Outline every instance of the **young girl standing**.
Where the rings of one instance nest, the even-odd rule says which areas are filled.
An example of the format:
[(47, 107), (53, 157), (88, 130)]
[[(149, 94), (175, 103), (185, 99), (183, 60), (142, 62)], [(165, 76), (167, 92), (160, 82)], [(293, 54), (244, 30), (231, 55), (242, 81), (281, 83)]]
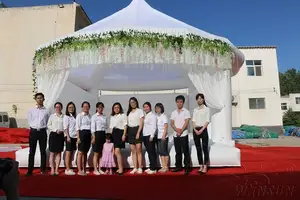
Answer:
[(106, 139), (106, 141), (104, 145), (103, 146), (102, 154), (102, 158), (100, 162), (100, 166), (103, 168), (106, 168), (106, 170), (105, 174), (109, 174), (112, 175), (112, 168), (116, 166), (114, 160), (114, 146), (112, 142), (111, 141), (111, 134), (107, 134)]

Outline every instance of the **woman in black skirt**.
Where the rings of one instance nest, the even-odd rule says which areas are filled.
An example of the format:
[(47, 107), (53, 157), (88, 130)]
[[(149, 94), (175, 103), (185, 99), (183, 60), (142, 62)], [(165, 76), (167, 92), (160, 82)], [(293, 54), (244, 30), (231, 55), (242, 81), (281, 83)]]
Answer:
[(93, 115), (91, 119), (91, 127), (92, 141), (92, 145), (93, 153), (94, 153), (93, 157), (94, 175), (98, 175), (105, 174), (101, 169), (100, 164), (99, 166), (99, 161), (102, 157), (102, 153), (103, 145), (105, 144), (106, 140), (106, 135), (107, 123), (107, 119), (106, 115), (103, 114), (104, 106), (103, 102), (98, 102), (96, 105), (96, 114)]
[(134, 174), (136, 173), (141, 174), (143, 173), (142, 166), (142, 129), (144, 121), (144, 114), (143, 110), (139, 108), (139, 105), (137, 100), (134, 96), (129, 99), (129, 104), (127, 114), (127, 123), (128, 127), (127, 128), (128, 142), (130, 146), (132, 157), (134, 168), (130, 173), (130, 174)]
[(71, 167), (72, 167), (72, 157), (77, 147), (76, 146), (77, 139), (76, 126), (76, 107), (74, 103), (73, 102), (69, 102), (67, 105), (65, 114), (64, 119), (65, 142), (66, 143), (65, 156), (65, 168), (66, 166), (65, 174), (68, 175), (75, 175), (75, 171), (74, 173)]
[[(199, 171), (197, 171), (201, 174), (205, 174), (207, 172), (207, 168), (209, 161), (209, 150), (208, 145), (209, 139), (207, 129), (207, 127), (210, 121), (210, 114), (209, 109), (206, 105), (205, 99), (203, 94), (200, 93), (196, 95), (196, 100), (198, 105), (194, 110), (192, 119), (193, 127), (193, 134), (194, 142), (196, 147), (198, 160), (200, 167)], [(203, 158), (202, 153), (203, 151), (204, 156), (204, 160)]]
[(122, 155), (120, 149), (125, 148), (125, 143), (127, 127), (127, 116), (124, 114), (123, 109), (120, 103), (118, 102), (117, 102), (113, 104), (112, 109), (109, 128), (112, 134), (113, 143), (114, 143), (115, 154), (117, 159), (117, 163), (118, 169), (116, 173), (116, 174), (121, 175), (123, 174), (123, 160)]
[(76, 120), (77, 141), (78, 148), (77, 163), (78, 171), (78, 175), (82, 175), (83, 176), (87, 175), (86, 171), (87, 159), (87, 154), (89, 151), (91, 144), (91, 116), (89, 113), (90, 107), (90, 103), (85, 101), (86, 102), (83, 102), (81, 106), (82, 108), (82, 112), (77, 115)]
[(49, 162), (51, 169), (51, 175), (57, 175), (59, 174), (58, 170), (61, 160), (61, 152), (63, 151), (64, 145), (64, 133), (63, 122), (64, 116), (61, 111), (62, 111), (62, 103), (58, 102), (54, 104), (55, 112), (55, 113), (50, 116), (47, 127), (50, 131), (49, 140), (49, 150), (50, 154), (49, 158)]

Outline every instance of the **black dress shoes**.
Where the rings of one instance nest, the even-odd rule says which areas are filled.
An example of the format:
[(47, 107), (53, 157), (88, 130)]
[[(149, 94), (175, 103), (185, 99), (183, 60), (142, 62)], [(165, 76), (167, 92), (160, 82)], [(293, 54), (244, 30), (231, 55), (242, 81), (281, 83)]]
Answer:
[(171, 172), (181, 172), (182, 170), (182, 168), (174, 168), (176, 169), (172, 169)]
[(33, 175), (33, 173), (31, 172), (27, 172), (26, 175), (28, 177)]
[(184, 175), (188, 176), (186, 175), (189, 175), (190, 171), (190, 169), (185, 169), (184, 174)]
[(47, 172), (45, 171), (41, 171), (41, 173), (39, 174), (43, 175), (47, 175)]

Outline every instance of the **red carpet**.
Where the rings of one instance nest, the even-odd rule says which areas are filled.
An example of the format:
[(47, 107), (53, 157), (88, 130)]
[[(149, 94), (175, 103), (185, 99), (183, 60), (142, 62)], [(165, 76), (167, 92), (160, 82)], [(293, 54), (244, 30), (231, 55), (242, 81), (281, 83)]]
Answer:
[(21, 128), (0, 128), (0, 143), (15, 144), (28, 143), (29, 141), (29, 129)]
[[(280, 200), (285, 199), (299, 199), (300, 195), (300, 148), (278, 147), (271, 147), (257, 148), (240, 145), (236, 145), (241, 149), (242, 155), (242, 168), (212, 168), (207, 175), (198, 175), (195, 170), (188, 176), (183, 176), (182, 173), (169, 173), (166, 175), (131, 175), (127, 174), (121, 177), (116, 175), (110, 176), (96, 176), (90, 175), (86, 177), (74, 176), (65, 176), (63, 175), (55, 177), (38, 175), (38, 169), (37, 174), (31, 177), (25, 177), (25, 170), (21, 168), (20, 189), (21, 196), (54, 197), (95, 198), (98, 199), (102, 198), (127, 200), (158, 199), (220, 199), (276, 199)], [(14, 157), (14, 153), (0, 153), (0, 157)]]

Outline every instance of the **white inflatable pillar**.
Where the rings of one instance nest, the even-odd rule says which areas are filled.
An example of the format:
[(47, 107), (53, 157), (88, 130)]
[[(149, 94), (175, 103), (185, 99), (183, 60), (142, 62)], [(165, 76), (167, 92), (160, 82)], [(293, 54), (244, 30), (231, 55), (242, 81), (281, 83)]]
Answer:
[(224, 76), (222, 92), (220, 95), (224, 103), (224, 108), (219, 112), (213, 115), (211, 119), (212, 137), (213, 142), (225, 144), (230, 146), (234, 146), (236, 144), (235, 143), (232, 139), (232, 102), (231, 81), (231, 72), (228, 70), (226, 70)]

